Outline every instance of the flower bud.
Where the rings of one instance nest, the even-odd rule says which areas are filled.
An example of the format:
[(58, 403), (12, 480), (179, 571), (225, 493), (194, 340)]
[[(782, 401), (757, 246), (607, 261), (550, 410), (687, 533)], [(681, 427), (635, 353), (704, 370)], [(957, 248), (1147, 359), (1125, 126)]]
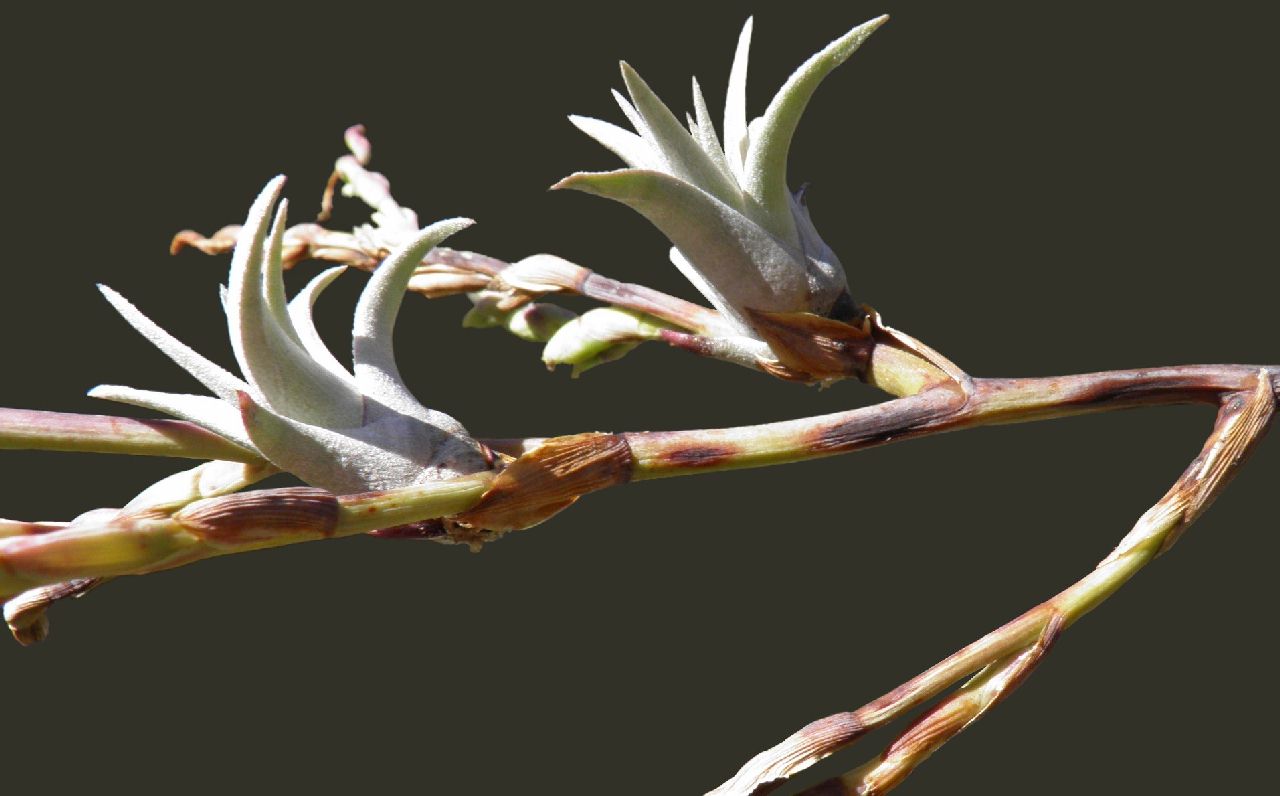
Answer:
[(620, 358), (643, 341), (657, 339), (667, 326), (650, 316), (629, 310), (611, 307), (594, 309), (563, 325), (548, 341), (543, 352), (543, 361), (551, 368), (561, 364), (573, 365), (573, 376), (598, 365)]
[(506, 287), (536, 295), (550, 292), (571, 291), (578, 291), (582, 283), (592, 271), (559, 257), (547, 254), (537, 254), (523, 259), (502, 270), (495, 279), (494, 289)]
[(502, 305), (503, 294), (486, 291), (471, 295), (474, 306), (463, 318), (463, 328), (504, 328), (516, 336), (530, 342), (546, 342), (565, 324), (577, 317), (575, 313), (559, 306), (547, 303), (526, 303), (513, 309), (507, 309)]

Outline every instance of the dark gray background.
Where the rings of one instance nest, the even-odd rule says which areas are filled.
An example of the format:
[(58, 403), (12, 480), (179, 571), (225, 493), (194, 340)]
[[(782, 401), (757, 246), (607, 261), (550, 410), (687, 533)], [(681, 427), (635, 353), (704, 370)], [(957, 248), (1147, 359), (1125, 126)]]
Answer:
[[(424, 220), (470, 214), (481, 222), (453, 243), (509, 259), (550, 250), (614, 276), (693, 296), (666, 262), (664, 240), (633, 212), (596, 198), (544, 192), (561, 175), (615, 162), (563, 119), (570, 112), (620, 119), (608, 95), (623, 56), (680, 112), (695, 73), (719, 109), (736, 34), (749, 9), (758, 14), (749, 102), (757, 114), (792, 67), (847, 28), (887, 9), (896, 17), (820, 89), (794, 143), (791, 182), (811, 181), (814, 221), (845, 262), (855, 294), (977, 375), (1041, 375), (1157, 364), (1280, 361), (1276, 316), (1275, 13), (1261, 4), (909, 3), (859, 2), (499, 7), (484, 3), (293, 10), (9, 11), (4, 35), (5, 269), (0, 304), (5, 406), (130, 413), (82, 396), (98, 382), (187, 391), (198, 387), (123, 324), (92, 287), (104, 280), (200, 351), (230, 362), (216, 294), (227, 260), (164, 253), (173, 231), (237, 222), (268, 177), (285, 171), (297, 220), (311, 213), (348, 123), (368, 124), (377, 167)], [(588, 498), (562, 516), (474, 555), (436, 545), (356, 539), (236, 556), (113, 584), (53, 613), (53, 637), (33, 650), (3, 644), (6, 777), (56, 790), (118, 782), (146, 792), (221, 789), (452, 793), (702, 793), (755, 752), (811, 719), (865, 702), (1086, 573), (1193, 457), (1212, 421), (1206, 409), (1164, 408), (943, 436), (811, 464), (627, 486)], [(916, 772), (902, 793), (1245, 792), (1272, 770), (1275, 483), (1280, 454), (1273, 438), (1181, 545), (1068, 634), (1023, 690)], [(406, 301), (398, 336), (402, 366), (417, 394), (484, 436), (702, 427), (800, 417), (879, 400), (856, 383), (818, 392), (652, 345), (576, 381), (543, 371), (536, 348), (503, 334), (458, 329), (466, 300)], [(176, 462), (12, 451), (1, 456), (5, 517), (61, 518), (125, 500)], [(319, 309), (338, 349), (363, 276), (348, 275)], [(803, 781), (857, 765), (889, 739), (879, 734)]]

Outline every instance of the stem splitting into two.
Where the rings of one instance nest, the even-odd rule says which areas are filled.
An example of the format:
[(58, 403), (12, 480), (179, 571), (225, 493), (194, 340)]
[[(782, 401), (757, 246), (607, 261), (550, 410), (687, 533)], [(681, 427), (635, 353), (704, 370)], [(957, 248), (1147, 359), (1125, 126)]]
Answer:
[[(548, 438), (479, 440), (500, 466), (493, 470), (413, 487), (342, 496), (311, 487), (233, 493), (275, 470), (253, 452), (190, 423), (0, 408), (0, 448), (118, 453), (212, 460), (157, 484), (121, 510), (95, 510), (69, 523), (0, 521), (0, 591), (8, 624), (21, 644), (35, 643), (47, 633), (46, 609), (56, 600), (80, 596), (112, 576), (151, 572), (218, 555), (361, 533), (425, 537), (477, 546), (506, 532), (536, 525), (594, 490), (640, 480), (803, 461), (935, 433), (992, 424), (1025, 422), (1144, 405), (1199, 403), (1219, 405), (1217, 424), (1198, 457), (1107, 558), (1078, 582), (858, 710), (817, 720), (751, 760), (710, 796), (753, 796), (771, 791), (796, 773), (936, 697), (968, 675), (972, 678), (920, 715), (875, 760), (806, 791), (807, 796), (881, 795), (899, 784), (924, 759), (1011, 693), (1044, 658), (1062, 632), (1172, 545), (1215, 498), (1265, 433), (1280, 398), (1280, 366), (1204, 365), (1128, 370), (1048, 378), (974, 379), (925, 344), (886, 325), (869, 306), (850, 313), (852, 323), (805, 313), (748, 312), (764, 349), (724, 341), (725, 320), (713, 310), (637, 285), (622, 283), (557, 258), (511, 264), (482, 255), (437, 247), (424, 258), (408, 287), (428, 297), (488, 291), (500, 311), (509, 312), (550, 291), (577, 294), (663, 323), (654, 337), (675, 347), (757, 369), (783, 379), (822, 384), (854, 376), (897, 397), (884, 403), (826, 415), (736, 428), (664, 432), (597, 433)], [(283, 233), (286, 265), (308, 258), (331, 260), (373, 271), (399, 236), (417, 230), (416, 214), (394, 201), (385, 178), (367, 170), (368, 144), (359, 127), (347, 131), (352, 154), (340, 158), (323, 203), (325, 217), (338, 181), (376, 210), (378, 225), (347, 234), (304, 223)], [(208, 239), (193, 232), (178, 233), (171, 248), (192, 246), (212, 255), (232, 250), (238, 229), (227, 226)]]

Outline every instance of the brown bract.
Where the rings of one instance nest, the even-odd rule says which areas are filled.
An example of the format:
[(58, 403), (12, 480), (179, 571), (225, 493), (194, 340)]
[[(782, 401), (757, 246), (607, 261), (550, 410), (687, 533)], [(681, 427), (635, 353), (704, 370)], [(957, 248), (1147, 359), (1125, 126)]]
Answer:
[(754, 328), (775, 353), (782, 367), (765, 367), (767, 372), (782, 379), (812, 382), (819, 382), (850, 378), (864, 378), (875, 346), (869, 325), (861, 327), (806, 312), (784, 313), (758, 311), (747, 308), (746, 312)]
[(626, 439), (620, 435), (593, 432), (553, 438), (518, 459), (499, 474), (493, 485), (474, 507), (454, 518), (459, 523), (496, 532), (522, 529), (538, 524), (572, 504), (582, 495), (629, 481), (632, 473), (632, 455)]
[(80, 578), (28, 591), (7, 602), (4, 607), (5, 620), (15, 640), (23, 646), (29, 646), (40, 642), (48, 635), (49, 625), (46, 610), (52, 604), (60, 600), (79, 597), (101, 584), (102, 578)]
[(312, 535), (318, 538), (331, 536), (337, 526), (339, 503), (336, 497), (326, 490), (309, 487), (295, 487), (248, 492), (196, 501), (187, 505), (174, 515), (174, 519), (185, 529), (211, 545), (232, 547), (279, 538), (283, 534)]

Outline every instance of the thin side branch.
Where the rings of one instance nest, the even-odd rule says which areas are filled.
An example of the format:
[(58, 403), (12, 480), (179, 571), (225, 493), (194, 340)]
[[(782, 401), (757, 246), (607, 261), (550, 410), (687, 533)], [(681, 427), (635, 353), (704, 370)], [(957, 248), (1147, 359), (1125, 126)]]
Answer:
[[(918, 394), (852, 410), (808, 418), (735, 428), (670, 432), (625, 433), (635, 458), (635, 480), (803, 461), (932, 434), (984, 425), (1025, 422), (1140, 406), (1193, 403), (1216, 404), (1224, 394), (1252, 389), (1258, 378), (1258, 366), (1202, 365), (1114, 371), (1049, 378), (972, 379), (967, 394), (950, 382)], [(1273, 375), (1263, 380), (1273, 395), (1280, 395), (1280, 380)], [(1264, 372), (1280, 373), (1280, 366)]]
[[(1198, 456), (1169, 491), (1137, 523), (1114, 550), (1087, 576), (1056, 596), (959, 651), (913, 679), (855, 711), (832, 716), (809, 725), (748, 762), (733, 778), (712, 792), (712, 796), (752, 796), (766, 791), (877, 728), (935, 697), (967, 675), (986, 668), (980, 676), (913, 724), (876, 760), (811, 792), (825, 796), (872, 796), (895, 788), (914, 767), (1011, 691), (1040, 659), (1058, 634), (1101, 603), (1155, 557), (1166, 551), (1215, 499), (1265, 432), (1274, 414), (1277, 398), (1273, 372), (1255, 369), (1249, 382), (1222, 396), (1215, 428)], [(1162, 378), (1176, 378), (1186, 392), (1169, 389), (1168, 394), (1205, 397), (1199, 382), (1172, 368)], [(1145, 391), (1126, 390), (1120, 394), (1131, 398)], [(1066, 412), (1074, 405), (1068, 402), (1058, 407)], [(1036, 411), (1015, 416), (1045, 416)]]
[(0, 408), (0, 449), (66, 451), (158, 456), (257, 463), (261, 459), (254, 453), (191, 423), (164, 419), (136, 419), (112, 416), (65, 413), (24, 409)]

